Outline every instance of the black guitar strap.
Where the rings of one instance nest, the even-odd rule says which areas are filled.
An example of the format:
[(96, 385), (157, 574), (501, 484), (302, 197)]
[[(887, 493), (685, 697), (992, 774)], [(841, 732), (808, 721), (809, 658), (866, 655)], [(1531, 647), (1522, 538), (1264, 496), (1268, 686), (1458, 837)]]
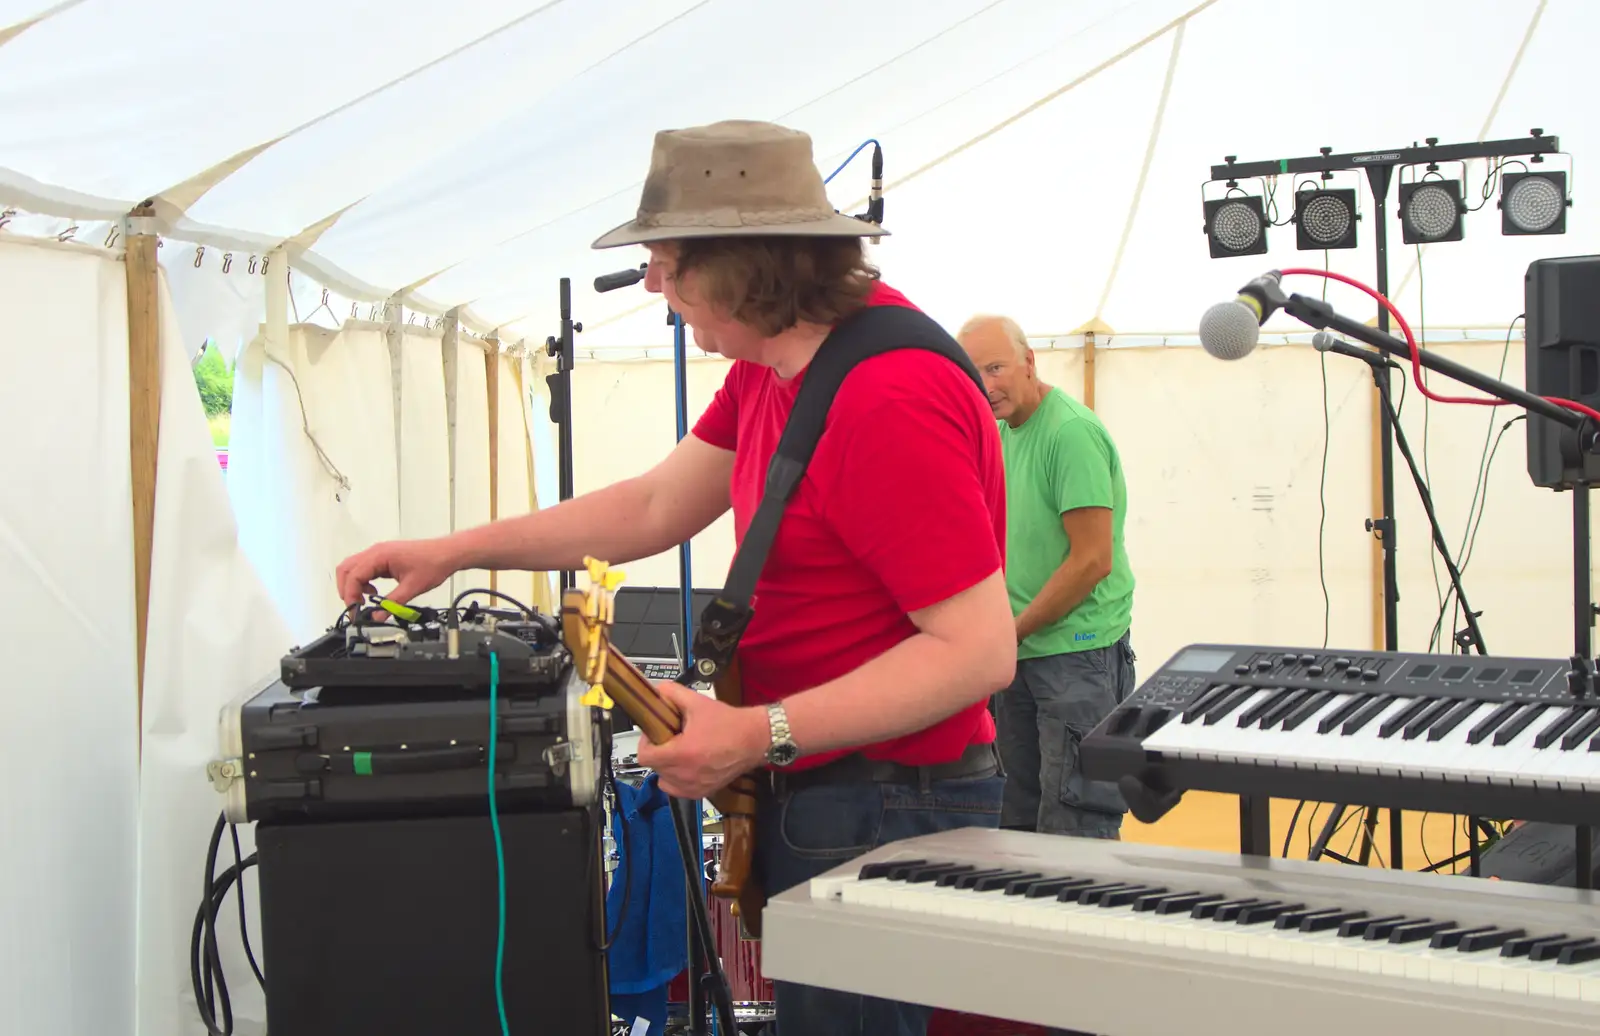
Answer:
[(756, 584), (778, 530), (786, 505), (801, 481), (823, 431), (830, 407), (843, 380), (856, 365), (873, 356), (908, 347), (939, 353), (958, 365), (986, 396), (980, 373), (953, 337), (928, 316), (910, 308), (892, 305), (868, 307), (840, 322), (822, 344), (809, 367), (769, 467), (761, 501), (732, 562), (726, 588), (704, 608), (693, 642), (694, 668), (687, 676), (696, 684), (707, 685), (731, 664), (736, 648), (753, 614), (752, 602)]

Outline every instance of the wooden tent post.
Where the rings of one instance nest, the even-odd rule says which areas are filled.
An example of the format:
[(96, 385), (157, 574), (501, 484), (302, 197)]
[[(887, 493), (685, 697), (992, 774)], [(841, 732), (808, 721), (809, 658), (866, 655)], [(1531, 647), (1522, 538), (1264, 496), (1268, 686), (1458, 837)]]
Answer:
[(158, 294), (158, 237), (154, 230), (154, 207), (148, 201), (130, 211), (124, 238), (128, 328), (128, 359), (136, 644), (137, 723), (142, 743), (142, 712), (154, 525), (161, 398), (160, 329)]
[(1090, 410), (1095, 410), (1096, 370), (1096, 340), (1094, 330), (1084, 332), (1083, 385), (1083, 402)]
[[(499, 402), (500, 344), (497, 332), (485, 339), (487, 348), (485, 353), (489, 442), (489, 479), (490, 497), (489, 516), (491, 522), (498, 520), (498, 458), (499, 435), (498, 420)], [(490, 570), (489, 577), (491, 590), (497, 590), (497, 572)]]

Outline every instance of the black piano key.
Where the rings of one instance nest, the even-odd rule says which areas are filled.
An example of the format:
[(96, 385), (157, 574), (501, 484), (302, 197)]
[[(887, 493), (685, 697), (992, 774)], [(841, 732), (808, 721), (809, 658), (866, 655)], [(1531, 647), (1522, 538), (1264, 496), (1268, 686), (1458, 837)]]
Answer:
[(1217, 904), (1212, 914), (1212, 919), (1220, 923), (1234, 923), (1242, 910), (1251, 906), (1261, 905), (1271, 902), (1257, 897), (1251, 897), (1227, 901)]
[(1076, 901), (1085, 906), (1092, 906), (1098, 904), (1106, 894), (1116, 891), (1142, 888), (1137, 883), (1119, 882), (1117, 883), (1084, 889), (1079, 894)]
[(1257, 693), (1258, 688), (1248, 686), (1238, 688), (1235, 692), (1221, 699), (1217, 703), (1207, 710), (1202, 721), (1204, 725), (1214, 725)]
[[(1034, 898), (1057, 897), (1062, 890), (1068, 888), (1084, 888), (1094, 883), (1093, 879), (1081, 878), (1058, 878), (1025, 883), (1021, 882), (1012, 883), (1017, 887), (1017, 891), (1026, 898)], [(1012, 885), (1008, 885), (1006, 894), (1012, 894)]]
[(936, 884), (940, 887), (954, 887), (964, 889), (971, 888), (972, 883), (982, 877), (1005, 872), (1003, 868), (992, 868), (988, 869), (947, 874), (940, 877)]
[(1154, 909), (1157, 916), (1166, 916), (1178, 913), (1190, 913), (1200, 905), (1219, 902), (1224, 898), (1220, 893), (1189, 893), (1161, 898)]
[(1285, 688), (1277, 688), (1258, 700), (1240, 714), (1236, 725), (1242, 728), (1253, 725), (1265, 715), (1268, 711), (1291, 695), (1291, 689)]
[(859, 880), (870, 880), (878, 878), (887, 877), (890, 871), (898, 867), (924, 865), (930, 862), (924, 859), (907, 860), (879, 861), (864, 865), (859, 874)]
[(1315, 691), (1293, 708), (1283, 719), (1282, 728), (1286, 731), (1293, 731), (1321, 710), (1331, 701), (1337, 697), (1337, 692), (1327, 689)]
[(1434, 921), (1430, 919), (1424, 919), (1402, 925), (1393, 930), (1388, 938), (1391, 943), (1405, 944), (1431, 938), (1439, 933), (1454, 928), (1456, 924), (1454, 921)]
[(1560, 714), (1536, 736), (1534, 743), (1535, 749), (1544, 749), (1550, 746), (1582, 716), (1587, 712), (1587, 706), (1577, 705), (1569, 708)]
[(1396, 928), (1413, 921), (1428, 920), (1424, 918), (1412, 918), (1399, 915), (1394, 915), (1390, 917), (1375, 919), (1368, 924), (1363, 934), (1363, 938), (1368, 941), (1386, 940)]
[(1486, 931), (1464, 934), (1457, 947), (1457, 951), (1468, 953), (1494, 949), (1503, 945), (1512, 939), (1525, 935), (1525, 929), (1501, 929), (1492, 927)]
[(1530, 949), (1529, 956), (1530, 961), (1539, 962), (1554, 960), (1559, 963), (1562, 956), (1568, 952), (1596, 942), (1593, 937), (1573, 937), (1539, 943)]
[(1139, 898), (1153, 894), (1159, 894), (1167, 891), (1166, 887), (1156, 886), (1141, 886), (1129, 889), (1125, 889), (1107, 893), (1099, 899), (1099, 906), (1103, 908), (1117, 908), (1129, 905)]
[(1576, 944), (1568, 946), (1562, 950), (1557, 960), (1559, 965), (1568, 965), (1600, 960), (1600, 941), (1593, 939), (1586, 939)]
[(1298, 930), (1301, 924), (1309, 917), (1313, 915), (1328, 912), (1326, 908), (1322, 909), (1306, 908), (1301, 907), (1285, 911), (1277, 915), (1274, 921), (1274, 927), (1281, 930), (1294, 929)]
[(1472, 728), (1467, 737), (1468, 744), (1474, 745), (1478, 744), (1493, 732), (1496, 728), (1521, 707), (1521, 703), (1513, 701), (1502, 704)]
[(1452, 928), (1434, 934), (1430, 941), (1430, 949), (1448, 949), (1456, 947), (1463, 938), (1473, 934), (1493, 932), (1495, 928), (1492, 924), (1468, 928)]
[(1085, 886), (1071, 886), (1061, 889), (1058, 893), (1056, 898), (1062, 902), (1079, 902), (1085, 894), (1096, 897), (1112, 889), (1123, 887), (1125, 883), (1117, 882), (1101, 882)]
[(978, 892), (987, 892), (1002, 889), (1009, 881), (1032, 876), (1034, 877), (1043, 876), (1019, 870), (1006, 870), (998, 873), (985, 874), (976, 878), (970, 885), (958, 885), (958, 887), (965, 888)]
[(1518, 714), (1511, 718), (1498, 729), (1491, 742), (1497, 747), (1505, 745), (1524, 731), (1535, 719), (1546, 711), (1549, 706), (1544, 703), (1529, 703)]
[(1457, 727), (1465, 718), (1473, 713), (1482, 703), (1474, 700), (1460, 700), (1443, 717), (1431, 725), (1427, 733), (1428, 741), (1438, 741)]
[(1377, 716), (1390, 707), (1395, 702), (1395, 696), (1390, 694), (1375, 694), (1370, 701), (1358, 710), (1340, 728), (1341, 735), (1350, 735), (1362, 729)]
[[(933, 881), (947, 873), (962, 873), (976, 869), (974, 865), (968, 864), (931, 864), (914, 868), (904, 874), (904, 879), (909, 883), (924, 883)], [(891, 880), (901, 880), (891, 873)]]
[(1347, 718), (1371, 699), (1372, 695), (1365, 693), (1350, 694), (1348, 699), (1318, 720), (1318, 734), (1326, 734), (1344, 722)]
[(1509, 940), (1501, 948), (1501, 957), (1516, 957), (1529, 956), (1536, 946), (1543, 943), (1568, 939), (1566, 932), (1547, 935), (1529, 936)]
[(1301, 688), (1293, 690), (1277, 702), (1261, 717), (1260, 728), (1264, 730), (1271, 728), (1293, 712), (1303, 703), (1313, 696), (1314, 692), (1306, 688)]
[(1300, 932), (1312, 933), (1339, 928), (1344, 924), (1367, 917), (1367, 912), (1360, 910), (1342, 910), (1338, 908), (1331, 908), (1308, 916), (1300, 925)]
[(1590, 709), (1589, 713), (1572, 728), (1562, 740), (1561, 747), (1562, 751), (1570, 751), (1576, 747), (1600, 729), (1600, 709)]
[(1362, 916), (1345, 921), (1339, 925), (1338, 935), (1345, 938), (1360, 937), (1364, 935), (1373, 924), (1386, 924), (1391, 927), (1407, 919), (1401, 915), (1389, 915), (1377, 918), (1367, 917), (1363, 911)]
[(1209, 687), (1188, 703), (1181, 715), (1181, 722), (1186, 723), (1192, 723), (1201, 716), (1224, 695), (1232, 689), (1232, 685), (1222, 684), (1217, 684)]
[(1421, 697), (1411, 700), (1409, 704), (1388, 715), (1379, 727), (1379, 737), (1386, 739), (1402, 729), (1420, 714), (1431, 703), (1430, 699)]
[(1447, 697), (1434, 700), (1403, 729), (1402, 736), (1404, 740), (1412, 740), (1429, 730), (1432, 726), (1459, 703), (1455, 700)]
[(1304, 903), (1283, 903), (1279, 902), (1250, 907), (1240, 911), (1236, 919), (1241, 926), (1259, 924), (1274, 920), (1282, 915), (1291, 911), (1304, 910)]
[(1163, 902), (1177, 898), (1200, 897), (1203, 893), (1191, 890), (1183, 893), (1172, 893), (1162, 888), (1160, 891), (1140, 896), (1133, 903), (1134, 912), (1154, 912)]

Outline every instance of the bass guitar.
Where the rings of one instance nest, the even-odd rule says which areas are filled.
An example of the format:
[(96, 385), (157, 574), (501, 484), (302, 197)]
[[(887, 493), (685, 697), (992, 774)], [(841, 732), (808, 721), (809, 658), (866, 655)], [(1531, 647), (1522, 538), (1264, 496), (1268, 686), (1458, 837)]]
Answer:
[[(610, 631), (614, 618), (614, 590), (622, 575), (604, 563), (585, 557), (590, 583), (588, 590), (570, 589), (564, 592), (561, 607), (562, 638), (584, 680), (592, 687), (586, 703), (604, 708), (620, 707), (653, 744), (663, 744), (683, 731), (683, 717), (676, 707), (657, 692), (653, 684), (610, 642)], [(750, 938), (759, 939), (766, 897), (752, 871), (757, 800), (757, 771), (742, 775), (707, 798), (723, 817), (723, 851), (716, 878), (710, 887), (715, 896), (732, 901), (730, 909)], [(720, 673), (714, 684), (718, 700), (737, 707), (743, 703), (738, 667), (736, 663)]]

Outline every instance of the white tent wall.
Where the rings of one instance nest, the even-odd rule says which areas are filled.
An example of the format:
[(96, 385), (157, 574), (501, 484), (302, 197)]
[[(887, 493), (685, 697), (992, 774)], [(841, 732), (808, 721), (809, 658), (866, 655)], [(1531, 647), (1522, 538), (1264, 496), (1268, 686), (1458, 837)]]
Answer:
[[(139, 783), (137, 1033), (204, 1034), (192, 991), (189, 950), (193, 920), (202, 900), (201, 877), (209, 839), (224, 802), (205, 772), (219, 751), (219, 714), (230, 701), (253, 694), (274, 677), (291, 635), (241, 544), (224, 474), (217, 463), (191, 371), (178, 313), (164, 279), (159, 297), (162, 398)], [(238, 1034), (256, 1036), (265, 1032), (265, 1002), (243, 951), (236, 903), (231, 897), (217, 918), (216, 937)], [(247, 921), (258, 961), (261, 944), (254, 870), (243, 881)], [(218, 856), (217, 874), (234, 864), (232, 840), (224, 837)], [(253, 827), (239, 830), (241, 856), (254, 852)], [(129, 1032), (123, 1020), (105, 1032)]]
[[(486, 344), (463, 334), (456, 343), (454, 368), (446, 371), (448, 392), (450, 378), (454, 378), (452, 439), (454, 444), (454, 520), (456, 528), (466, 529), (491, 521), (491, 460), (487, 369)], [(486, 570), (468, 570), (454, 574), (451, 584), (453, 595), (475, 588), (488, 587), (491, 581)]]
[(0, 460), (0, 616), (19, 649), (0, 683), (7, 719), (0, 727), (0, 889), (0, 997), (6, 1033), (126, 1033), (134, 1010), (138, 784), (136, 646), (130, 457), (127, 292), (123, 265), (106, 249), (0, 238), (0, 307), (7, 315), (0, 403), (11, 446)]
[[(448, 428), (448, 410), (443, 372), (443, 329), (424, 330), (398, 323), (390, 326), (388, 336), (398, 394), (399, 536), (410, 539), (445, 535), (452, 531), (450, 435), (441, 433)], [(449, 605), (452, 584), (448, 582), (416, 598), (417, 603), (435, 607)]]

